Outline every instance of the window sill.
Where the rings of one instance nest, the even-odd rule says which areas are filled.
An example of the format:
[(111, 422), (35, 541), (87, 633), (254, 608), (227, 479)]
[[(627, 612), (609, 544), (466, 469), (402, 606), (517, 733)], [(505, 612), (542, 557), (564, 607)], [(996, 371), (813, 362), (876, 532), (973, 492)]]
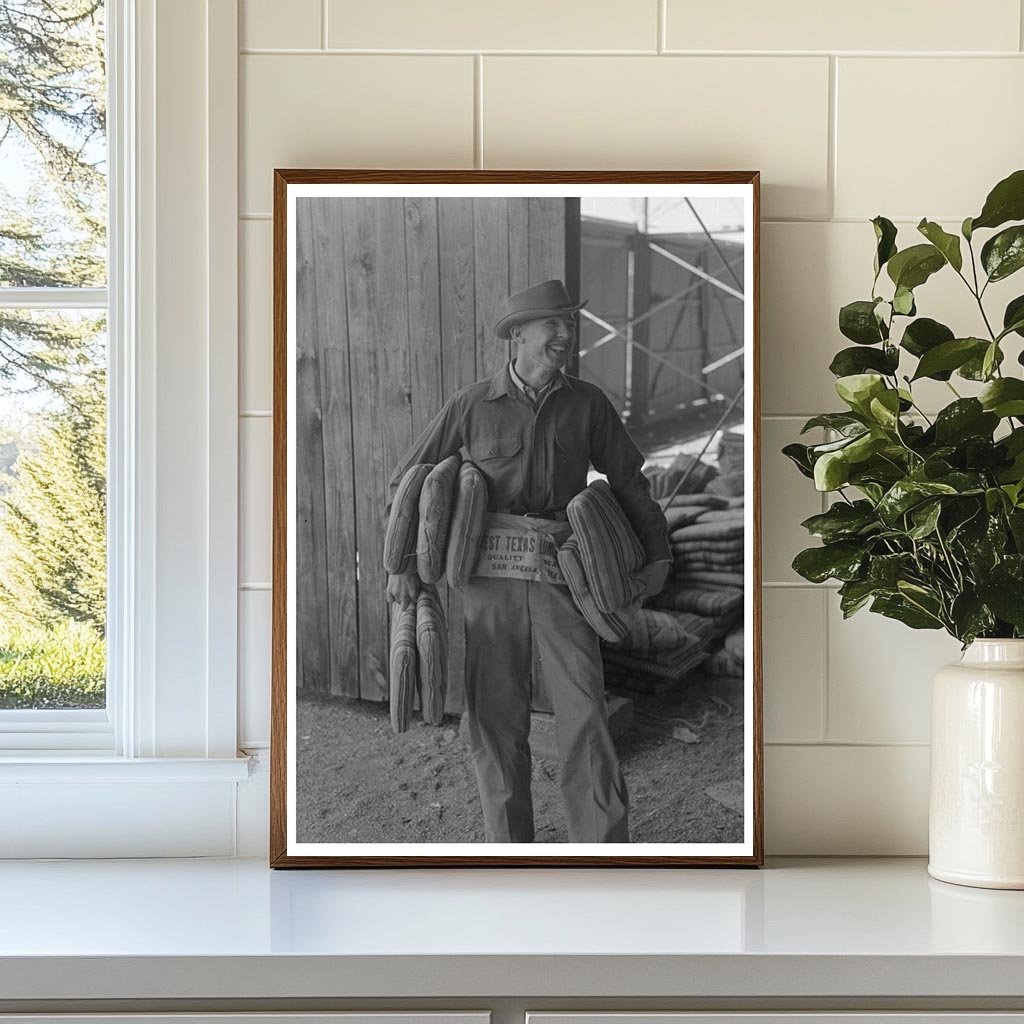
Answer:
[(251, 772), (251, 757), (223, 758), (130, 758), (107, 755), (89, 755), (79, 751), (66, 752), (10, 754), (0, 756), (0, 783), (43, 782), (204, 782), (237, 782), (246, 780)]

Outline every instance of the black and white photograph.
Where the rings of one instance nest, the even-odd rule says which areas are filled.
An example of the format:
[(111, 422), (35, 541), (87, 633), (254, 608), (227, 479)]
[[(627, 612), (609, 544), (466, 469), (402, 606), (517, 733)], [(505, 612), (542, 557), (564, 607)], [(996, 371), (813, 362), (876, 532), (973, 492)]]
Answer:
[(656, 174), (278, 171), (275, 208), (274, 865), (330, 864), (761, 863), (759, 544), (757, 538), (757, 172)]

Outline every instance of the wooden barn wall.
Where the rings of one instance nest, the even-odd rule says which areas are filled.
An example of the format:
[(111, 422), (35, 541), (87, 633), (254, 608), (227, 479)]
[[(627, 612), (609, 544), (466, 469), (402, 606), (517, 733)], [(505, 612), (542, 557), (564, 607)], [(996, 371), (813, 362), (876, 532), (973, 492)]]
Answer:
[[(445, 401), (461, 387), (495, 373), (509, 353), (491, 334), (499, 304), (510, 292), (551, 277), (575, 278), (566, 258), (567, 204), (562, 199), (302, 198), (296, 203), (297, 572), (298, 682), (304, 690), (380, 701), (387, 698), (389, 614), (382, 549), (387, 483), (395, 464)], [(450, 620), (450, 674), (446, 710), (458, 714), (464, 704), (464, 649), (461, 599), (441, 587)]]
[[(688, 405), (715, 392), (731, 397), (742, 384), (742, 358), (702, 378), (701, 368), (743, 345), (743, 303), (656, 253), (650, 261), (650, 307), (694, 286), (680, 299), (648, 319), (646, 346), (663, 358), (634, 359), (632, 394), (643, 394), (646, 379), (646, 400), (642, 409), (631, 408), (631, 419), (646, 418), (650, 423), (675, 414), (680, 403)], [(584, 220), (581, 229), (581, 295), (591, 298), (587, 309), (620, 328), (628, 318), (628, 256), (636, 234), (625, 226)], [(603, 387), (621, 414), (627, 412), (627, 345), (618, 337), (582, 357), (580, 374)], [(655, 236), (651, 241), (731, 285), (735, 284), (725, 271), (718, 256), (703, 236)], [(594, 323), (583, 320), (580, 347), (585, 350), (606, 332)], [(742, 250), (737, 244), (720, 243), (742, 282)], [(638, 373), (644, 373), (644, 380), (635, 379)]]

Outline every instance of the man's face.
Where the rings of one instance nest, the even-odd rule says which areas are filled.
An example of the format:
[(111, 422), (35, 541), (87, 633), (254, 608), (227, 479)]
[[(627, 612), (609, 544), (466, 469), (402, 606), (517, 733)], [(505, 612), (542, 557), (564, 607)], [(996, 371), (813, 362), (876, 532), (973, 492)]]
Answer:
[(565, 364), (571, 352), (574, 339), (573, 319), (566, 315), (552, 315), (542, 318), (526, 321), (513, 331), (513, 337), (517, 344), (517, 358), (523, 357), (528, 363), (559, 371)]

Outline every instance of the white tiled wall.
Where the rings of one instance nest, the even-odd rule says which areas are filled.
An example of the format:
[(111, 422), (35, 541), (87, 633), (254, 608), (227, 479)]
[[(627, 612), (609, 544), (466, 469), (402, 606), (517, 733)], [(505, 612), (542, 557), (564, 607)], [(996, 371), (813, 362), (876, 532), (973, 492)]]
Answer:
[[(241, 733), (243, 745), (265, 745), (269, 705), (271, 374), (270, 178), (274, 166), (761, 169), (763, 186), (762, 335), (766, 829), (768, 853), (925, 853), (927, 841), (928, 683), (935, 668), (958, 654), (954, 641), (864, 614), (843, 622), (833, 589), (805, 585), (788, 565), (805, 538), (797, 523), (822, 508), (821, 499), (777, 454), (809, 414), (835, 406), (827, 364), (841, 342), (834, 325), (839, 305), (869, 293), (873, 235), (865, 219), (884, 212), (911, 234), (921, 215), (953, 224), (976, 212), (989, 185), (1024, 162), (1024, 58), (1021, 54), (1021, 0), (976, 0), (972, 4), (863, 0), (851, 7), (800, 0), (761, 5), (742, 0), (592, 0), (424, 3), (414, 0), (241, 0), (241, 473)], [(918, 290), (921, 312), (975, 330), (971, 302), (946, 274)], [(931, 408), (946, 403), (944, 388), (926, 395)]]

